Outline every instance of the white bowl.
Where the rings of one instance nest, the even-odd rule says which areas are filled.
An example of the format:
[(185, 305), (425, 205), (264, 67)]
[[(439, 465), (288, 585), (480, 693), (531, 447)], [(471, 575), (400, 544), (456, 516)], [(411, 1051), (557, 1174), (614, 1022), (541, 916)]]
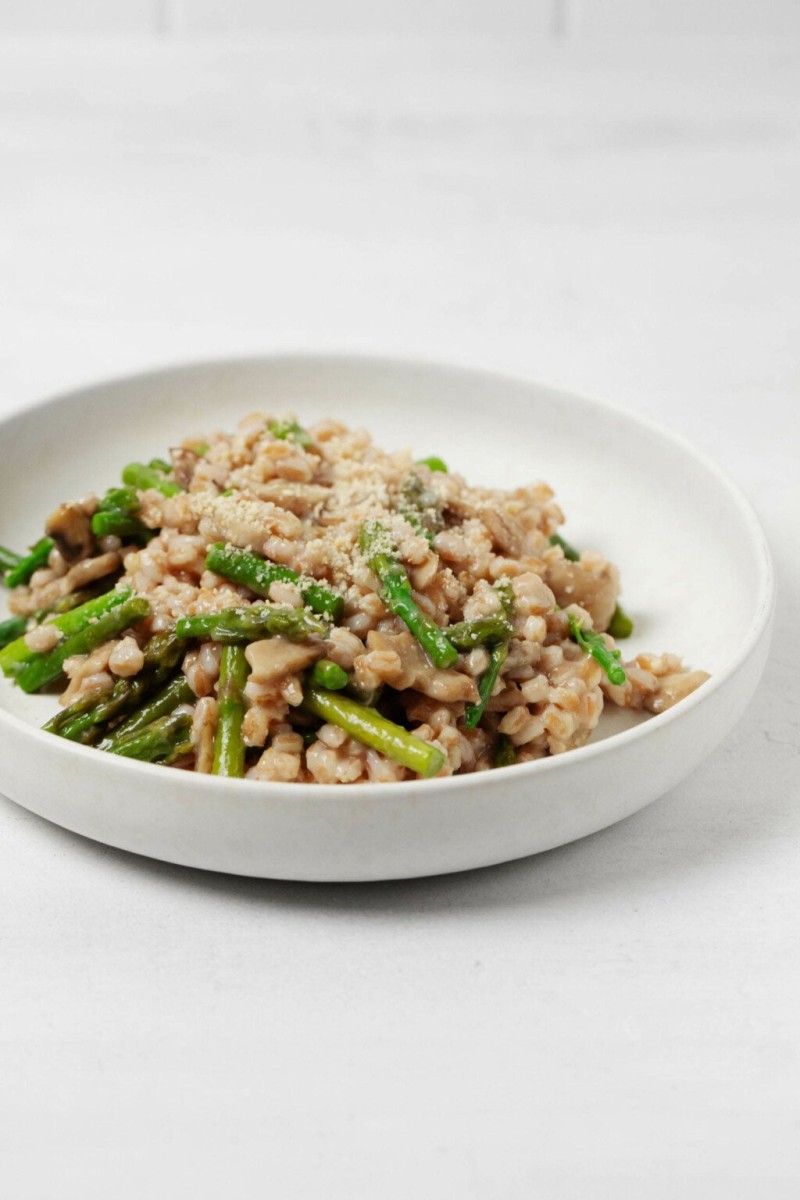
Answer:
[(550, 482), (567, 517), (566, 534), (577, 546), (599, 548), (622, 568), (625, 606), (636, 619), (629, 650), (671, 650), (713, 678), (675, 709), (633, 725), (623, 713), (603, 717), (601, 735), (585, 747), (558, 757), (471, 776), (385, 785), (328, 786), (234, 781), (190, 774), (115, 757), (45, 734), (38, 728), (54, 708), (53, 698), (26, 696), (4, 680), (0, 685), (0, 788), (9, 798), (58, 824), (107, 844), (171, 862), (237, 874), (303, 880), (370, 880), (420, 876), (494, 864), (551, 848), (612, 825), (673, 787), (714, 748), (740, 717), (759, 679), (767, 654), (773, 606), (773, 579), (769, 553), (756, 518), (740, 492), (716, 467), (680, 439), (627, 413), (524, 380), (429, 363), (346, 357), (285, 356), (190, 365), (105, 383), (47, 401), (0, 424), (0, 477), (4, 483), (0, 543), (20, 547), (40, 536), (43, 518), (59, 500), (112, 485), (125, 461), (156, 456), (185, 435), (231, 427), (249, 410), (294, 411), (305, 422), (328, 414), (370, 429), (379, 443), (390, 448), (410, 446), (418, 456), (438, 454), (473, 483), (509, 487), (542, 478)]

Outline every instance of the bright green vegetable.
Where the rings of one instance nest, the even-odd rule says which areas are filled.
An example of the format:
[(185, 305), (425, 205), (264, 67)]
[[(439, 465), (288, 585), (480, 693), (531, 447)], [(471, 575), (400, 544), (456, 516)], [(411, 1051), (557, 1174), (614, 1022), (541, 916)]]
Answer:
[[(131, 595), (130, 589), (119, 589), (106, 592), (52, 619), (51, 623), (55, 625), (66, 637), (70, 637), (89, 626), (109, 611), (125, 602)], [(6, 676), (16, 675), (23, 666), (37, 657), (36, 653), (29, 649), (23, 637), (19, 637), (0, 651), (0, 668)]]
[[(494, 585), (494, 589), (498, 594), (504, 616), (503, 624), (508, 633), (503, 640), (497, 639), (489, 643), (489, 664), (478, 684), (479, 699), (478, 703), (468, 703), (465, 708), (465, 724), (467, 728), (476, 728), (484, 715), (495, 686), (508, 655), (508, 642), (512, 633), (511, 623), (514, 612), (514, 598), (513, 585), (508, 578), (500, 578)], [(481, 621), (498, 620), (498, 618), (486, 618)]]
[(178, 483), (165, 477), (172, 471), (171, 465), (163, 460), (154, 459), (147, 465), (139, 463), (130, 463), (123, 468), (122, 479), (125, 484), (138, 490), (157, 489), (164, 495), (168, 497), (172, 496), (183, 490)]
[(570, 561), (580, 561), (580, 554), (571, 544), (558, 534), (552, 534), (549, 539), (551, 545), (561, 547), (564, 557)]
[(405, 568), (396, 556), (396, 551), (387, 530), (378, 521), (367, 521), (362, 525), (360, 533), (360, 546), (368, 561), (369, 566), (381, 584), (381, 599), (389, 611), (401, 618), (436, 667), (444, 669), (454, 666), (459, 653), (449, 640), (445, 631), (420, 609), (413, 597), (411, 584)]
[(23, 636), (27, 628), (28, 618), (21, 615), (19, 616), (13, 616), (0, 622), (0, 649), (5, 647), (15, 640)]
[(580, 621), (571, 613), (567, 613), (571, 637), (586, 653), (590, 654), (601, 667), (613, 685), (623, 685), (627, 679), (625, 672), (620, 663), (621, 653), (618, 649), (610, 650), (606, 644), (603, 634), (589, 630), (584, 630)]
[(322, 658), (313, 664), (309, 673), (309, 681), (312, 686), (338, 692), (349, 684), (349, 677), (346, 671), (328, 658)]
[(496, 643), (502, 641), (508, 641), (512, 635), (512, 629), (505, 617), (494, 616), (478, 618), (470, 621), (463, 621), (446, 627), (447, 638), (460, 652), (467, 652), (478, 646)]
[(118, 725), (104, 741), (99, 744), (99, 749), (113, 752), (121, 739), (140, 730), (154, 721), (168, 715), (179, 705), (194, 703), (195, 696), (185, 676), (181, 673), (175, 676), (155, 695), (144, 703), (125, 720)]
[(432, 472), (448, 473), (448, 468), (444, 460), (436, 456), (432, 456), (417, 460), (417, 464), (427, 466)]
[(491, 647), (489, 665), (479, 681), (478, 689), (480, 700), (476, 703), (467, 703), (465, 710), (465, 726), (471, 729), (477, 727), (485, 712), (501, 670), (508, 655), (508, 642), (500, 642)]
[(308, 686), (305, 690), (303, 705), (306, 710), (326, 722), (342, 728), (352, 737), (424, 777), (430, 777), (439, 773), (447, 759), (440, 749), (417, 737), (377, 712), (338, 692)]
[(304, 448), (313, 446), (313, 440), (306, 430), (295, 421), (273, 419), (267, 422), (267, 426), (271, 433), (278, 439), (290, 441)]
[(79, 631), (64, 639), (50, 652), (35, 655), (21, 665), (15, 673), (17, 683), (26, 692), (36, 692), (57, 678), (62, 672), (63, 665), (67, 658), (80, 654), (87, 654), (108, 640), (134, 625), (150, 614), (150, 604), (145, 598), (133, 596), (104, 613)]
[(101, 735), (104, 727), (117, 718), (130, 712), (167, 678), (177, 664), (184, 652), (183, 644), (169, 631), (152, 636), (145, 649), (143, 667), (136, 675), (116, 680), (110, 692), (83, 695), (71, 705), (59, 712), (45, 724), (44, 729), (70, 740), (93, 744)]
[(277, 608), (255, 605), (248, 608), (227, 609), (217, 613), (199, 614), (179, 619), (175, 631), (179, 638), (207, 638), (224, 643), (248, 642), (281, 635), (293, 641), (303, 641), (313, 637), (325, 636), (328, 627), (322, 619), (309, 613), (305, 610), (286, 607)]
[(0, 574), (4, 574), (14, 569), (22, 560), (22, 556), (0, 545)]
[(51, 538), (43, 537), (30, 550), (29, 554), (21, 558), (5, 575), (5, 584), (9, 587), (14, 587), (28, 583), (34, 572), (47, 565), (50, 553), (55, 544)]
[(270, 585), (278, 580), (297, 583), (304, 603), (314, 611), (335, 621), (341, 616), (344, 605), (344, 598), (323, 584), (305, 579), (291, 568), (270, 562), (250, 552), (220, 542), (210, 546), (206, 560), (206, 568), (234, 582), (247, 587), (258, 595), (268, 598)]
[(624, 639), (632, 635), (634, 628), (633, 621), (622, 608), (619, 604), (617, 604), (608, 627), (607, 632), (616, 640)]
[(212, 774), (227, 777), (242, 777), (244, 773), (245, 748), (242, 736), (242, 727), (245, 710), (244, 688), (249, 670), (243, 645), (226, 645), (222, 648), (219, 680), (217, 689), (218, 707), (218, 721), (215, 740)]
[(191, 716), (186, 710), (173, 712), (154, 721), (140, 729), (121, 737), (110, 750), (111, 753), (148, 762), (172, 761), (191, 750), (190, 732), (192, 720)]
[(113, 535), (125, 540), (134, 540), (140, 542), (145, 542), (151, 539), (155, 534), (155, 530), (150, 529), (136, 517), (128, 515), (121, 511), (106, 510), (96, 512), (93, 516), (91, 522), (91, 530), (97, 538)]

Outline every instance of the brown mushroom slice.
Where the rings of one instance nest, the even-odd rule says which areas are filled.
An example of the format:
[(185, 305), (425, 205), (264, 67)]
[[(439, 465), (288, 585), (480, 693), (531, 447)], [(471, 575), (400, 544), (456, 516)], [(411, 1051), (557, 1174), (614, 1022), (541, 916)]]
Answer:
[(613, 615), (620, 589), (620, 579), (617, 567), (598, 556), (583, 554), (580, 561), (572, 562), (560, 556), (547, 563), (546, 580), (553, 592), (560, 607), (567, 607), (571, 604), (578, 604), (591, 614), (594, 629), (601, 632), (607, 629)]
[(313, 664), (324, 652), (324, 644), (294, 643), (281, 636), (252, 642), (246, 647), (245, 655), (251, 670), (251, 681), (258, 683), (272, 683), (291, 674), (295, 674)]
[(45, 533), (54, 540), (66, 562), (71, 563), (90, 554), (94, 544), (94, 538), (91, 526), (91, 506), (81, 502), (67, 502), (59, 505), (48, 517), (45, 526)]
[(501, 508), (494, 508), (487, 506), (483, 506), (478, 510), (478, 515), (491, 536), (494, 548), (516, 559), (522, 554), (525, 537), (523, 528), (519, 522)]
[(444, 670), (433, 667), (422, 649), (410, 633), (388, 634), (373, 629), (368, 635), (367, 640), (368, 651), (388, 656), (383, 660), (392, 667), (383, 675), (385, 681), (398, 690), (413, 689), (444, 703), (463, 701), (477, 702), (479, 698), (475, 683), (470, 677), (456, 670)]

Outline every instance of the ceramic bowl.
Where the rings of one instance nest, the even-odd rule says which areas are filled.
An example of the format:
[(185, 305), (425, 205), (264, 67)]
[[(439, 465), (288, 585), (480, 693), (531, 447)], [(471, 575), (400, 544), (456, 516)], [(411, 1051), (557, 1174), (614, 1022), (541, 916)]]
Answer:
[(670, 650), (712, 673), (711, 681), (667, 713), (636, 722), (611, 713), (589, 745), (561, 756), (476, 775), (384, 785), (330, 786), (250, 782), (200, 776), (106, 755), (43, 733), (39, 727), (55, 707), (52, 697), (27, 697), (4, 680), (0, 685), (0, 790), (12, 800), (64, 827), (116, 847), (179, 864), (245, 875), (302, 880), (375, 880), (451, 872), (515, 859), (571, 841), (619, 821), (672, 788), (701, 762), (741, 717), (761, 674), (768, 648), (773, 602), (773, 579), (769, 553), (756, 518), (740, 492), (715, 466), (683, 440), (624, 411), (525, 380), (450, 366), (388, 359), (299, 355), (186, 365), (92, 386), (32, 407), (0, 424), (0, 477), (4, 482), (0, 543), (21, 546), (40, 536), (43, 518), (60, 500), (114, 484), (125, 461), (157, 455), (186, 435), (231, 427), (249, 411), (295, 412), (304, 423), (328, 415), (368, 428), (380, 445), (440, 456), (472, 482), (505, 488), (545, 478), (567, 516), (566, 534), (577, 546), (599, 548), (622, 569), (624, 604), (637, 623), (629, 652)]

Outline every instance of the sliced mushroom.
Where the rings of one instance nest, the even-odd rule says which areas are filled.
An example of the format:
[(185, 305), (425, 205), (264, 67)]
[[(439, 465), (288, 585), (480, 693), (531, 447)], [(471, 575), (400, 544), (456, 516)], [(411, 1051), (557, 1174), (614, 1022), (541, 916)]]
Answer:
[[(372, 653), (380, 654), (384, 665), (383, 680), (399, 690), (412, 688), (441, 702), (471, 701), (476, 702), (479, 698), (475, 682), (461, 671), (437, 669), (431, 665), (422, 649), (410, 633), (388, 634), (375, 630), (369, 632), (367, 639), (368, 653), (365, 657), (369, 660)], [(355, 667), (357, 678), (359, 659), (355, 659)]]
[(69, 502), (60, 504), (48, 517), (45, 527), (46, 534), (54, 540), (66, 562), (71, 563), (90, 554), (94, 544), (94, 538), (91, 527), (92, 512), (87, 510), (93, 507), (82, 502)]
[(288, 675), (297, 673), (309, 666), (324, 654), (324, 645), (320, 643), (294, 643), (285, 638), (279, 636), (254, 642), (247, 646), (245, 654), (251, 669), (250, 679), (256, 683), (272, 683)]

